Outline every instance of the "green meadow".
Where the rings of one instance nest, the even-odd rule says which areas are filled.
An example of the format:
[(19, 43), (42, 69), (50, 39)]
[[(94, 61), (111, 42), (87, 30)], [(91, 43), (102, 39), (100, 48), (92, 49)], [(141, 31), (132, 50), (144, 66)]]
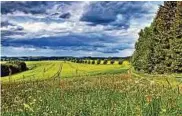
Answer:
[(182, 75), (148, 75), (136, 72), (131, 67), (130, 62), (124, 61), (120, 66), (118, 63), (112, 64), (89, 64), (75, 63), (67, 61), (26, 61), (29, 70), (9, 76), (1, 78), (2, 87), (1, 88), (1, 100), (2, 105), (1, 114), (4, 116), (10, 116), (14, 115), (21, 116), (38, 116), (36, 115), (45, 116), (96, 116), (100, 115), (105, 116), (182, 116), (182, 85), (180, 79), (175, 77)]
[(1, 109), (0, 114), (3, 116), (182, 116), (182, 1), (132, 2), (100, 2), (91, 1), (87, 2), (35, 2), (8, 2), (2, 1), (2, 13), (1, 30), (2, 34), (1, 75), (0, 79), (1, 85)]
[(59, 73), (61, 76), (61, 78), (66, 78), (82, 76), (88, 76), (104, 74), (113, 74), (117, 73), (126, 72), (128, 68), (129, 70), (130, 64), (126, 61), (121, 65), (118, 64), (118, 62), (114, 62), (116, 63), (111, 65), (108, 61), (108, 64), (104, 65), (102, 64), (96, 65), (98, 64), (83, 64), (75, 63), (67, 61), (27, 61), (26, 63), (29, 70), (24, 72), (19, 73), (1, 78), (2, 83), (6, 83), (13, 82), (22, 81), (37, 80), (41, 80), (51, 78), (55, 76)]

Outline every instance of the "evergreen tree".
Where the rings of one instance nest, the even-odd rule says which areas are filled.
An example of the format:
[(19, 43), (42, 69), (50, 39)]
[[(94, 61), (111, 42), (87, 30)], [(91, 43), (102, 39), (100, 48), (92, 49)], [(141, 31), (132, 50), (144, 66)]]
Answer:
[(171, 54), (172, 60), (172, 65), (171, 63), (172, 71), (175, 72), (181, 72), (182, 74), (182, 2), (178, 2), (177, 4), (176, 13), (175, 12), (176, 16), (177, 17), (175, 17), (173, 26), (171, 30), (171, 33), (173, 33), (172, 37), (173, 39), (171, 42), (172, 56)]
[(135, 46), (136, 49), (133, 55), (132, 59), (132, 63), (134, 67), (136, 70), (145, 72), (150, 73), (158, 73), (162, 74), (165, 73), (178, 72), (182, 72), (182, 2), (172, 2), (166, 1), (168, 2), (164, 2), (164, 6), (160, 6), (158, 13), (150, 27), (146, 27), (145, 29), (140, 31), (138, 41)]

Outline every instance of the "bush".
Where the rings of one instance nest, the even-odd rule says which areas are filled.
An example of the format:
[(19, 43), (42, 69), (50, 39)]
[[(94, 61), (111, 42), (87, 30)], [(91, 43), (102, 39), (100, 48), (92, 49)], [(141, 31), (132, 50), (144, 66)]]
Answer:
[(92, 60), (92, 64), (95, 64), (95, 60)]
[(121, 60), (119, 60), (118, 63), (120, 65), (124, 62)]
[(111, 64), (115, 64), (113, 63), (116, 61), (112, 60), (110, 62)]
[(88, 64), (92, 63), (90, 62), (92, 61), (88, 60)]
[(72, 61), (75, 63), (78, 61), (75, 59)]
[(4, 64), (1, 64), (1, 76), (6, 76), (14, 74), (20, 72), (24, 71), (28, 69), (25, 62), (15, 61), (11, 61)]
[(24, 71), (27, 70), (27, 67), (25, 62), (18, 62), (17, 64), (20, 71)]
[(9, 75), (9, 69), (8, 65), (2, 64), (1, 65), (1, 76), (5, 76)]
[(76, 63), (80, 63), (80, 60), (78, 59), (76, 59)]
[(103, 62), (103, 64), (107, 64), (108, 62), (108, 60), (106, 58)]
[(99, 58), (97, 61), (97, 64), (101, 64), (101, 60)]

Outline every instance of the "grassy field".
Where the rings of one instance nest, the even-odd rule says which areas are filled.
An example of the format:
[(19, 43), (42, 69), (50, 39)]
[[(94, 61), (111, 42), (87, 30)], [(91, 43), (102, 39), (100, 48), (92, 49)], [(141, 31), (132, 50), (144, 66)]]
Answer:
[[(119, 65), (116, 63), (112, 65), (110, 64), (105, 65), (99, 64), (101, 65), (93, 64), (81, 64), (69, 62), (59, 61), (28, 61), (26, 63), (29, 69), (29, 70), (24, 72), (12, 75), (10, 77), (8, 76), (1, 78), (1, 81), (4, 83), (9, 83), (9, 81), (13, 82), (15, 81), (19, 81), (40, 80), (47, 79), (56, 76), (55, 74), (59, 73), (60, 72), (61, 77), (64, 78), (69, 77), (82, 76), (86, 75), (88, 76), (102, 74), (111, 74), (120, 73), (123, 71), (127, 72), (126, 71), (130, 66), (128, 62), (126, 61), (121, 65)], [(60, 71), (61, 69), (61, 73)]]
[[(2, 108), (1, 114), (5, 116), (19, 115), (24, 116), (30, 115), (37, 116), (182, 116), (182, 86), (180, 81), (172, 76), (164, 77), (155, 75), (151, 78), (143, 74), (138, 74), (129, 70), (130, 66), (127, 61), (122, 65), (100, 65), (78, 64), (69, 62), (55, 61), (43, 61), (39, 62), (27, 62), (28, 66), (31, 70), (14, 75), (11, 78), (15, 80), (8, 84), (8, 77), (2, 77), (3, 82), (1, 90)], [(35, 74), (35, 79), (31, 79), (29, 78), (31, 74)], [(22, 74), (26, 77), (21, 81), (16, 81), (22, 79)]]

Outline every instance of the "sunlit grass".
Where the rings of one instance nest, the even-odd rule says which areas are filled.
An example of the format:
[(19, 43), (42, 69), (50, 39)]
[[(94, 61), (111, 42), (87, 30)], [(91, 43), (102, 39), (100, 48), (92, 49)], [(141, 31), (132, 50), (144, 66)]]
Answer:
[[(179, 86), (171, 87), (170, 84), (162, 84), (158, 82), (156, 78), (152, 79), (144, 78), (134, 78), (130, 75), (126, 74), (108, 74), (108, 75), (85, 77), (80, 77), (66, 78), (62, 79), (58, 77), (43, 81), (37, 81), (26, 83), (6, 85), (2, 86), (2, 116), (17, 115), (59, 115), (63, 116), (84, 115), (88, 116), (103, 115), (101, 116), (110, 115), (114, 115), (118, 116), (122, 115), (127, 116), (159, 116), (157, 115), (166, 116), (180, 116), (182, 113), (181, 111), (182, 107), (182, 90)], [(178, 82), (174, 78), (174, 81)]]
[[(175, 78), (175, 76), (157, 75), (148, 75), (143, 73), (139, 73), (132, 70), (130, 64), (126, 61), (121, 65), (116, 64), (112, 65), (108, 64), (106, 65), (100, 65), (82, 64), (59, 61), (40, 61), (38, 62), (26, 62), (30, 70), (14, 75), (12, 75), (11, 80), (15, 79), (8, 84), (8, 77), (2, 77), (3, 81), (1, 91), (1, 112), (2, 116), (10, 116), (19, 115), (23, 116), (30, 115), (37, 116), (41, 115), (46, 116), (97, 116), (169, 116), (182, 116), (182, 85), (179, 79)], [(35, 74), (35, 81), (29, 75)], [(20, 77), (24, 74), (24, 78)]]
[(122, 72), (122, 70), (125, 71), (130, 67), (130, 65), (125, 63), (122, 64), (124, 65), (112, 64), (114, 65), (109, 64), (105, 65), (99, 64), (101, 65), (93, 64), (81, 64), (69, 62), (59, 61), (27, 61), (26, 63), (29, 69), (28, 71), (23, 72), (9, 76), (8, 76), (1, 78), (1, 81), (4, 83), (9, 83), (9, 81), (20, 81), (23, 79), (24, 81), (35, 80), (41, 80), (49, 78), (52, 78), (60, 69), (62, 66), (62, 70), (61, 72), (62, 78), (77, 76), (82, 76), (86, 75), (91, 76), (89, 75), (107, 74), (113, 74)]

